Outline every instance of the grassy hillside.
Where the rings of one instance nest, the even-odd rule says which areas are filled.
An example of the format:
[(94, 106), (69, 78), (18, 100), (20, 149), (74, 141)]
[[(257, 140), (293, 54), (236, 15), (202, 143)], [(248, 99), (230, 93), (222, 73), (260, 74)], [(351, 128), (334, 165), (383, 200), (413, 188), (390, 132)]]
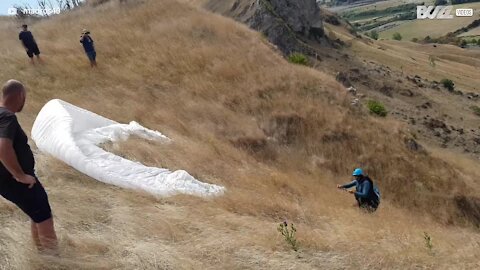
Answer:
[[(1, 23), (0, 34), (0, 81), (15, 78), (23, 81), (29, 88), (28, 104), (19, 118), (27, 133), (43, 103), (53, 98), (60, 98), (120, 122), (137, 121), (148, 128), (160, 130), (175, 141), (169, 145), (150, 143), (134, 138), (124, 143), (104, 145), (106, 149), (150, 165), (185, 169), (201, 180), (225, 186), (227, 190), (225, 196), (209, 199), (181, 196), (159, 198), (102, 184), (81, 174), (48, 156), (36, 151), (38, 175), (48, 190), (60, 238), (61, 256), (54, 258), (37, 255), (29, 239), (28, 220), (16, 207), (0, 199), (0, 260), (4, 269), (268, 269), (276, 268), (315, 269), (375, 268), (404, 269), (419, 266), (438, 269), (474, 268), (478, 263), (480, 237), (475, 226), (474, 197), (479, 190), (478, 173), (473, 168), (470, 160), (432, 149), (430, 154), (414, 153), (406, 148), (404, 142), (410, 135), (403, 125), (390, 119), (380, 120), (357, 108), (352, 108), (343, 88), (330, 75), (305, 67), (292, 65), (275, 52), (262, 36), (231, 20), (204, 11), (183, 1), (166, 0), (159, 1), (149, 0), (120, 5), (114, 2), (96, 7), (86, 7), (31, 26), (47, 63), (42, 66), (30, 66), (17, 40), (18, 22)], [(334, 184), (349, 181), (351, 169), (362, 165), (381, 187), (384, 198), (380, 210), (373, 215), (366, 215), (355, 208), (352, 196), (336, 190)], [(99, 69), (91, 70), (78, 42), (79, 32), (88, 27), (97, 45)], [(275, 229), (284, 218), (294, 222), (298, 229), (299, 253), (291, 251)], [(433, 249), (425, 248), (424, 231), (432, 237)]]

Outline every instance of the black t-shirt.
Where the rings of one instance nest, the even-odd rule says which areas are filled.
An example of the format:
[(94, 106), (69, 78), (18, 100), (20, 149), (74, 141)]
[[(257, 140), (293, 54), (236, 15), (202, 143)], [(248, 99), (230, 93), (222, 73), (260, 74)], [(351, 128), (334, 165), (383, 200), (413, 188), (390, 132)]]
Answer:
[(95, 50), (94, 46), (94, 42), (92, 38), (89, 36), (84, 36), (80, 41), (82, 44), (84, 48), (85, 52), (94, 52)]
[[(0, 138), (7, 138), (12, 140), (13, 146), (19, 163), (21, 167), (26, 174), (34, 175), (34, 169), (35, 163), (33, 154), (29, 145), (28, 144), (28, 138), (24, 132), (19, 124), (15, 114), (6, 109), (7, 108), (0, 107)], [(11, 173), (5, 168), (0, 161), (0, 180), (12, 177)]]
[(35, 47), (36, 45), (35, 39), (30, 31), (21, 31), (19, 35), (19, 40), (21, 40), (25, 46), (25, 47), (30, 48)]

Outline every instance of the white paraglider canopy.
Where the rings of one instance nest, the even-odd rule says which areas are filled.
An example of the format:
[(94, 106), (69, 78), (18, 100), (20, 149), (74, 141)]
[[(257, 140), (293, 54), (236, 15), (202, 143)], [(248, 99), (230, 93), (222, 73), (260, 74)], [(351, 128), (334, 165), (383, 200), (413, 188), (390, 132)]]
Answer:
[(32, 130), (32, 138), (40, 150), (61, 160), (81, 172), (93, 178), (103, 182), (125, 188), (141, 190), (160, 196), (167, 196), (180, 193), (201, 196), (219, 195), (223, 193), (224, 187), (201, 182), (185, 171), (179, 170), (173, 172), (167, 169), (143, 166), (143, 164), (120, 157), (102, 149), (97, 145), (110, 141), (126, 140), (130, 135), (136, 135), (148, 140), (154, 140), (169, 142), (169, 138), (157, 131), (150, 130), (133, 121), (128, 124), (121, 124), (58, 99), (50, 100), (42, 109), (35, 120)]

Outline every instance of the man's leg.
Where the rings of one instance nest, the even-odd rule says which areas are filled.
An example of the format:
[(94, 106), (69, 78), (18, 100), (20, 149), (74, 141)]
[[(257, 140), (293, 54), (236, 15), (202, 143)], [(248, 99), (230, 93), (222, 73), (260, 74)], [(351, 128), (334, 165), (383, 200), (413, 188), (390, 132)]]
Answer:
[(57, 237), (55, 232), (54, 225), (53, 217), (49, 219), (40, 223), (35, 223), (38, 233), (38, 238), (43, 249), (52, 251), (56, 251), (58, 243), (57, 242)]
[(90, 61), (91, 67), (93, 68), (97, 66), (96, 59), (96, 52), (91, 52), (87, 53), (88, 55), (88, 57)]
[(34, 60), (33, 58), (34, 54), (31, 48), (28, 48), (26, 52), (28, 57), (29, 57), (31, 64), (34, 65), (35, 63), (34, 64)]
[(31, 221), (31, 229), (32, 239), (34, 243), (38, 250), (42, 249), (41, 248), (41, 243), (39, 238), (37, 226), (35, 222)]

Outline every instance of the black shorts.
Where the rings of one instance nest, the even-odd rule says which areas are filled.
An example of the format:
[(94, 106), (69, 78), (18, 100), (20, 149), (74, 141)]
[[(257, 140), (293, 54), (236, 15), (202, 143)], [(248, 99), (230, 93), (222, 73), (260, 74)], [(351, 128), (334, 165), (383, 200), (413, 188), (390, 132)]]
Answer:
[(47, 220), (52, 217), (51, 209), (49, 203), (47, 193), (38, 179), (35, 185), (29, 190), (28, 185), (20, 183), (13, 179), (0, 179), (0, 195), (15, 204), (36, 223), (40, 223)]
[(34, 45), (30, 47), (27, 47), (28, 51), (27, 49), (27, 54), (29, 58), (32, 58), (34, 54), (35, 55), (37, 56), (40, 55), (40, 51), (37, 45)]
[(96, 61), (96, 52), (94, 51), (90, 51), (92, 52), (86, 52), (86, 54), (90, 61)]

